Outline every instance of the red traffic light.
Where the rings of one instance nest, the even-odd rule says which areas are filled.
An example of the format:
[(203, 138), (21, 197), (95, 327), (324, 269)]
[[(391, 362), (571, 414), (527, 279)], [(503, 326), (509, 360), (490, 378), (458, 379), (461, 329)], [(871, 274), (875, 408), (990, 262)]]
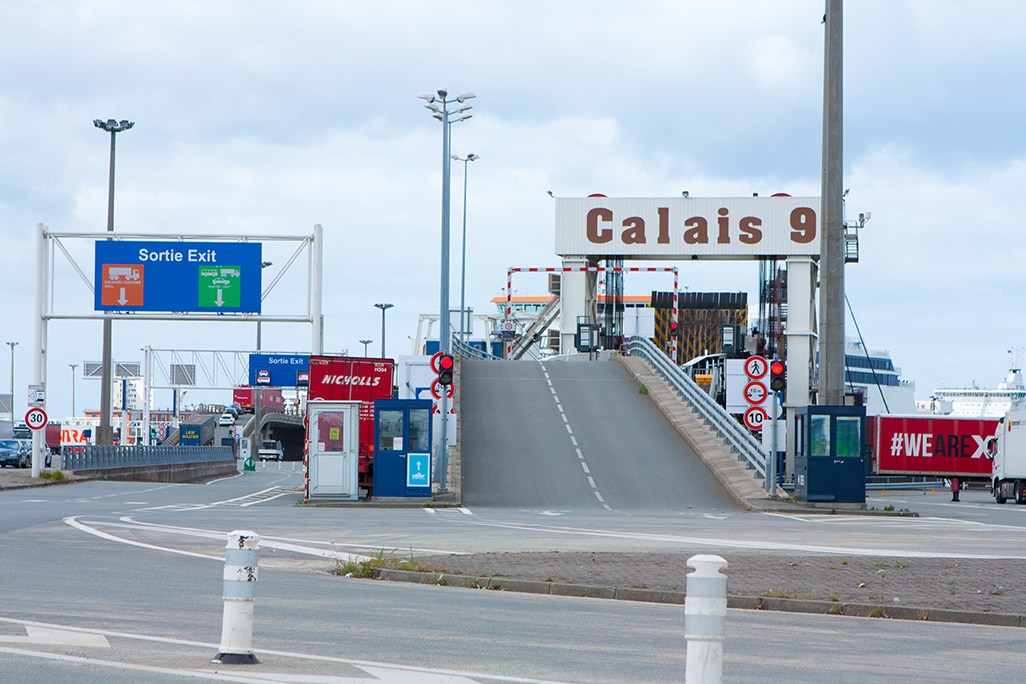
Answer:
[(455, 363), (454, 357), (448, 354), (443, 353), (438, 357), (437, 364), (438, 383), (443, 386), (447, 386), (453, 384), (453, 378)]
[(770, 364), (770, 389), (775, 392), (782, 391), (786, 388), (786, 367), (783, 361), (774, 359)]

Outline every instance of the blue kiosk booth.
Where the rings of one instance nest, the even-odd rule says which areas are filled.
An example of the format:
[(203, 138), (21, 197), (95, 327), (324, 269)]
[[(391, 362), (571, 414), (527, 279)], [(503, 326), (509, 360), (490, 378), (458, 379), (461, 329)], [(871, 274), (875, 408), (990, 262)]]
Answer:
[(429, 400), (404, 400), (390, 399), (374, 401), (375, 418), (374, 422), (375, 436), (373, 495), (377, 497), (430, 497), (432, 493), (431, 475), (432, 421), (433, 402)]
[(795, 451), (794, 496), (799, 503), (846, 503), (865, 504), (865, 445), (866, 415), (864, 406), (809, 406), (794, 408)]

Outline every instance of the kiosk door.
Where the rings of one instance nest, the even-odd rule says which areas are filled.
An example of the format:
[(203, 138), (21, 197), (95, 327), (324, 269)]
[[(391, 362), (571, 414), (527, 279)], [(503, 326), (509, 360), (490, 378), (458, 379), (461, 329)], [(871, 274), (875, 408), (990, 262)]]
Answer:
[(433, 403), (428, 400), (377, 400), (375, 404), (375, 418), (374, 495), (382, 497), (429, 497), (431, 493), (431, 414)]
[(309, 475), (309, 498), (355, 500), (359, 499), (358, 464), (359, 432), (358, 416), (360, 401), (317, 401), (308, 403)]

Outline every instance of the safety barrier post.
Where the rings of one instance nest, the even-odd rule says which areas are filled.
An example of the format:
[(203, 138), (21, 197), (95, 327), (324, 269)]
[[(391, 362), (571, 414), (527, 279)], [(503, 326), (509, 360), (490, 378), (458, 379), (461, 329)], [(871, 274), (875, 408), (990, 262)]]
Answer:
[(226, 664), (252, 664), (259, 663), (252, 648), (252, 635), (255, 593), (258, 565), (259, 536), (255, 532), (236, 530), (228, 533), (224, 571), (223, 595), (224, 603), (222, 633), (220, 650), (210, 662)]
[(688, 559), (687, 566), (696, 570), (686, 577), (685, 616), (685, 635), (687, 643), (685, 680), (687, 684), (719, 684), (722, 680), (723, 650), (726, 615), (726, 576), (719, 571), (727, 566), (727, 561), (720, 556), (699, 554)]

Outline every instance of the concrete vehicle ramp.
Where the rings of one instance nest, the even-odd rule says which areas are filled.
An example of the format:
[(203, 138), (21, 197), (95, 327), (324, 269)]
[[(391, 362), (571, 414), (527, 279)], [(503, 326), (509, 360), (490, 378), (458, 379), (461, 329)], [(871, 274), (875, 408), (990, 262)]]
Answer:
[(618, 511), (645, 510), (683, 510), (736, 511), (740, 508), (650, 399), (639, 391), (639, 384), (621, 362), (573, 357), (533, 361), (461, 361), (462, 501), (466, 506), (564, 510), (606, 509)]

